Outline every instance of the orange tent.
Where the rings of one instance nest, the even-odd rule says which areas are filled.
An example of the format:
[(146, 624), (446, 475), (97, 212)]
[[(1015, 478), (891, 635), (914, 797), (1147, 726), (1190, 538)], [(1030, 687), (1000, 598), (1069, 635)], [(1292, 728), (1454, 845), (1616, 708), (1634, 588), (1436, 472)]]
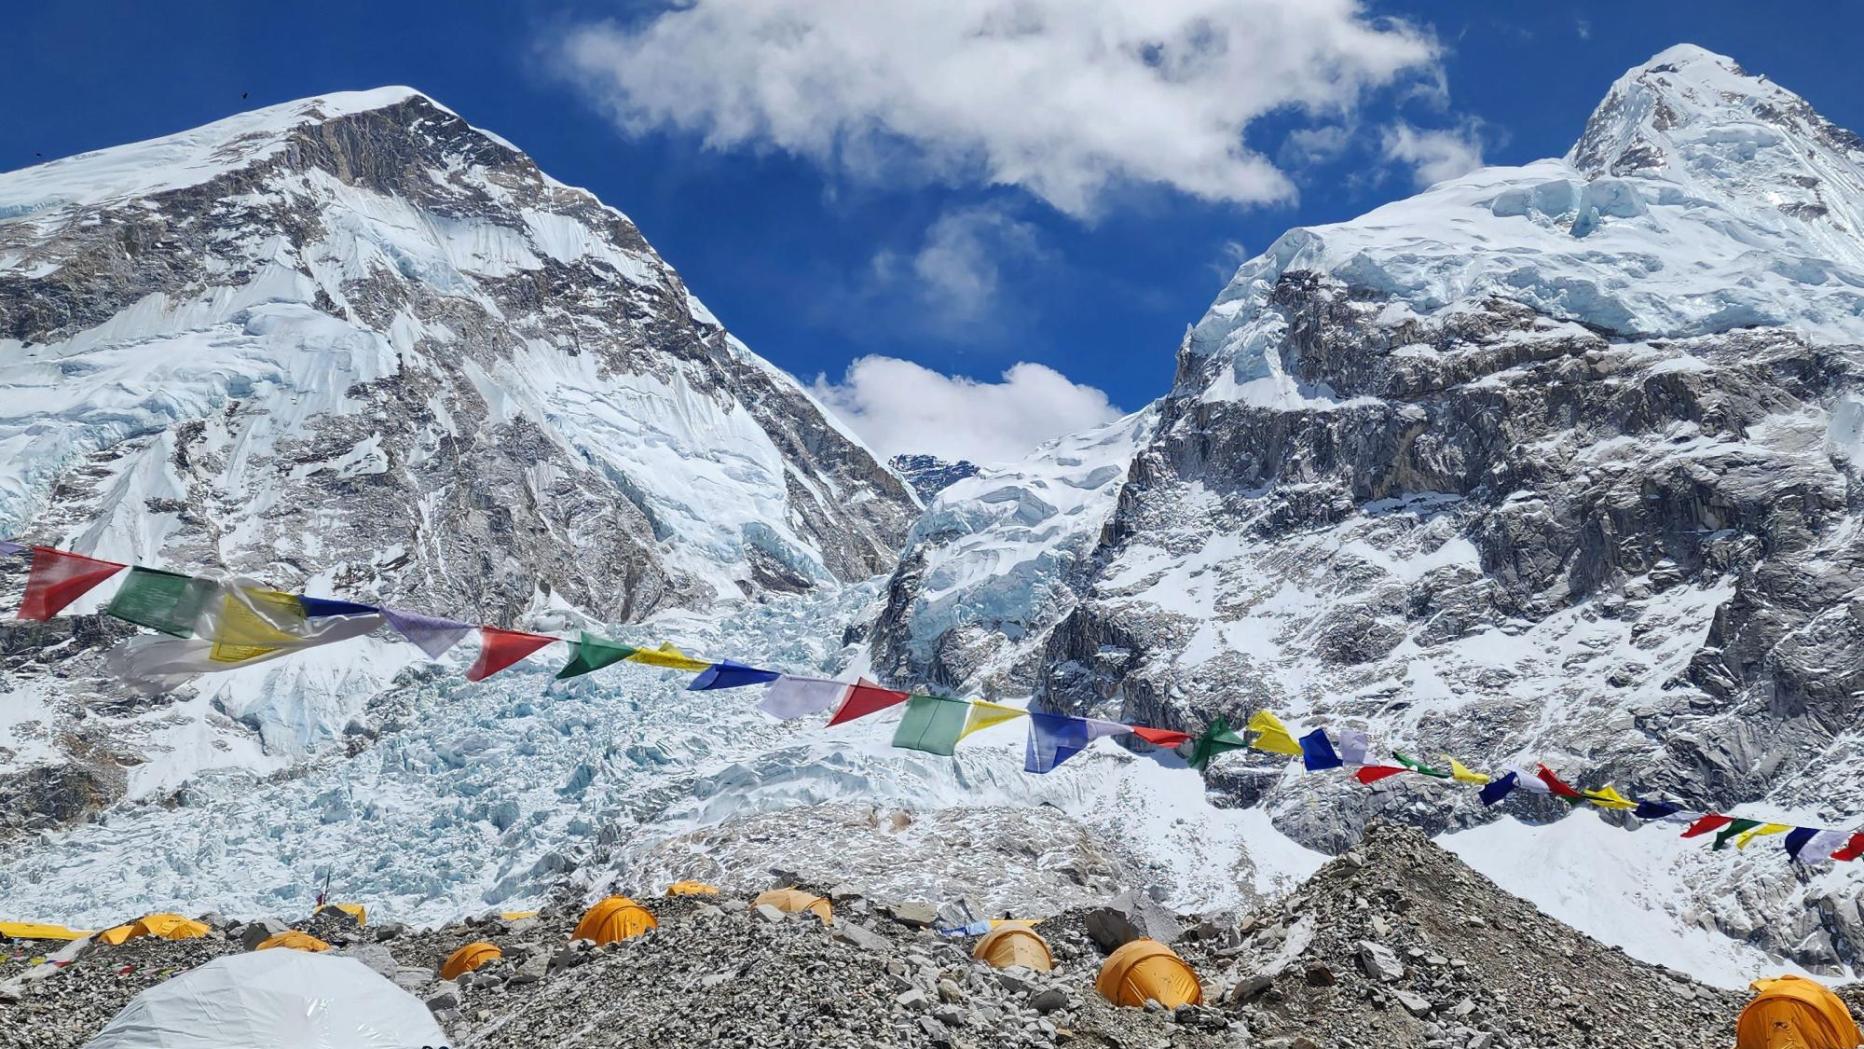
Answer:
[(768, 904), (787, 914), (796, 914), (807, 910), (813, 913), (826, 925), (833, 923), (832, 905), (824, 898), (793, 888), (785, 888), (766, 891), (757, 896), (752, 902), (751, 907)]
[(716, 895), (720, 892), (717, 887), (710, 884), (696, 881), (678, 881), (669, 886), (666, 891), (666, 896), (709, 895)]
[(357, 926), (365, 926), (367, 919), (367, 913), (365, 905), (354, 903), (328, 903), (317, 909), (316, 913), (321, 914), (327, 911), (335, 911), (348, 916), (354, 920)]
[(131, 939), (146, 936), (170, 940), (184, 940), (205, 937), (209, 932), (209, 926), (172, 913), (154, 913), (132, 922), (98, 933), (97, 938), (100, 942), (111, 945), (119, 945)]
[(320, 939), (303, 932), (295, 930), (287, 930), (268, 937), (253, 949), (260, 950), (283, 948), (314, 952), (321, 952), (329, 950), (329, 945)]
[(1051, 971), (1054, 966), (1052, 954), (1046, 941), (1024, 922), (1004, 922), (997, 925), (978, 941), (973, 950), (973, 957), (996, 968), (1007, 968), (1020, 965), (1038, 971)]
[(1864, 1039), (1844, 1003), (1831, 991), (1817, 982), (1790, 975), (1751, 982), (1757, 997), (1741, 1012), (1737, 1022), (1737, 1049), (1856, 1049)]
[(488, 942), (479, 941), (464, 945), (450, 955), (443, 964), (440, 970), (440, 977), (444, 980), (453, 980), (503, 956), (502, 951), (498, 946)]
[(1096, 990), (1115, 1005), (1142, 1007), (1149, 998), (1170, 1009), (1182, 1004), (1202, 1004), (1201, 987), (1194, 971), (1167, 946), (1155, 940), (1143, 938), (1122, 945), (1107, 958), (1096, 981)]
[(572, 934), (571, 939), (589, 939), (600, 945), (632, 938), (658, 926), (650, 912), (626, 896), (611, 896), (600, 901), (587, 911)]

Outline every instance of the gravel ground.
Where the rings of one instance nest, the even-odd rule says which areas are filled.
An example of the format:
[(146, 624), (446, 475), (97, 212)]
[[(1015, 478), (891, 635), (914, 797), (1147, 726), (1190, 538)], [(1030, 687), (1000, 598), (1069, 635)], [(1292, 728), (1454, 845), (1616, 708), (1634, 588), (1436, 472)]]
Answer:
[[(1412, 830), (1375, 825), (1359, 848), (1324, 867), (1295, 894), (1245, 917), (1179, 918), (1175, 948), (1204, 979), (1205, 1007), (1117, 1009), (1092, 990), (1104, 953), (1089, 930), (1104, 932), (1104, 912), (1069, 911), (1040, 924), (1058, 963), (1055, 973), (999, 972), (969, 959), (970, 940), (941, 937), (924, 926), (930, 911), (865, 900), (847, 886), (809, 888), (835, 897), (836, 923), (761, 913), (738, 899), (690, 897), (648, 901), (660, 927), (634, 940), (598, 948), (568, 941), (581, 907), (558, 902), (529, 919), (474, 918), (427, 931), (323, 916), (297, 925), (361, 959), (427, 1003), (459, 1047), (550, 1046), (560, 1049), (639, 1049), (680, 1046), (972, 1049), (1065, 1046), (1117, 1049), (1389, 1049), (1727, 1049), (1744, 995), (1710, 988), (1591, 940), (1505, 893)], [(80, 1046), (139, 990), (226, 952), (242, 950), (240, 923), (218, 923), (209, 939), (88, 948), (63, 968), (25, 966), (45, 945), (0, 944), (0, 1048), (69, 1049)], [(438, 981), (437, 966), (456, 948), (477, 939), (497, 943), (506, 956), (455, 983)], [(1856, 1010), (1864, 993), (1854, 984), (1842, 990)]]

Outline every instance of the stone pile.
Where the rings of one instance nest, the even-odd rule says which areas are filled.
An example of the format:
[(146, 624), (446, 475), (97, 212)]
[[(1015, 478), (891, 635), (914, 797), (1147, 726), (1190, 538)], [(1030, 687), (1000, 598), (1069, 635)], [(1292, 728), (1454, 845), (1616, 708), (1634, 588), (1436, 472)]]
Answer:
[[(1607, 1049), (1727, 1049), (1745, 994), (1712, 988), (1593, 941), (1506, 894), (1413, 830), (1375, 824), (1364, 842), (1276, 903), (1246, 917), (1177, 915), (1140, 891), (1049, 918), (1038, 926), (1056, 959), (1056, 971), (996, 970), (970, 958), (970, 939), (940, 935), (941, 911), (976, 911), (915, 901), (872, 901), (851, 886), (809, 887), (835, 902), (833, 923), (717, 896), (651, 900), (659, 926), (636, 939), (601, 946), (569, 939), (582, 907), (566, 899), (522, 918), (477, 917), (426, 931), (326, 915), (294, 924), (369, 965), (427, 1003), (458, 1047), (548, 1045), (562, 1049), (638, 1049), (684, 1045), (945, 1049), (1083, 1046), (1135, 1049)], [(65, 965), (24, 968), (5, 951), (0, 976), (0, 1045), (30, 1049), (76, 1049), (142, 988), (287, 926), (274, 918), (239, 923), (208, 916), (211, 937), (181, 942), (139, 940), (114, 948), (74, 944)], [(1202, 975), (1202, 1006), (1117, 1008), (1092, 987), (1106, 953), (1140, 934), (1167, 942)], [(455, 981), (438, 980), (438, 966), (458, 947), (481, 939), (499, 945), (504, 956)], [(1855, 1006), (1864, 996), (1853, 986), (1844, 992)]]

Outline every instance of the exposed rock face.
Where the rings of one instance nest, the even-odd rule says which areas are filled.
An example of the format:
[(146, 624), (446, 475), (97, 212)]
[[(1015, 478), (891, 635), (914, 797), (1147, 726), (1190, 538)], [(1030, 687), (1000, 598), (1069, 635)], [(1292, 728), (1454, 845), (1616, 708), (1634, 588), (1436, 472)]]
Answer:
[[(1620, 79), (1568, 159), (1474, 173), (1340, 226), (1292, 231), (1245, 267), (1182, 344), (1173, 391), (1152, 407), (1157, 423), (1117, 464), (1111, 492), (1065, 533), (1035, 540), (963, 484), (936, 498), (907, 549), (875, 638), (880, 663), (899, 676), (988, 689), (998, 678), (1035, 675), (1041, 704), (1191, 730), (1258, 709), (1369, 728), (1380, 741), (1495, 764), (1531, 756), (1704, 807), (1760, 801), (1838, 822), (1864, 809), (1864, 792), (1838, 770), (1864, 752), (1854, 726), (1864, 690), (1864, 349), (1864, 148), (1793, 95), (1697, 48), (1678, 47)], [(1320, 849), (1344, 850), (1389, 798), (1318, 777), (1288, 781), (1249, 773), (1270, 760), (1246, 755), (1221, 758), (1210, 781), (1245, 803), (1268, 803), (1285, 833)], [(1030, 599), (1011, 609), (1019, 631), (986, 662), (947, 658), (972, 646), (963, 620), (927, 630), (928, 607), (995, 607), (988, 579), (931, 586), (941, 570), (1013, 555), (1021, 563), (1066, 557), (1056, 584), (1069, 600)], [(1761, 921), (1714, 913), (1713, 924), (1819, 965), (1864, 956), (1864, 926), (1782, 884), (1776, 872)], [(1393, 812), (1436, 831), (1490, 816), (1436, 801)], [(961, 558), (925, 522), (980, 519)], [(1740, 877), (1725, 863), (1692, 883), (1709, 899)]]
[(889, 465), (907, 480), (922, 501), (928, 501), (939, 492), (960, 480), (976, 475), (979, 467), (966, 460), (948, 461), (929, 454), (902, 454), (890, 458)]
[[(219, 567), (308, 592), (394, 600), (476, 621), (522, 625), (547, 609), (560, 621), (637, 622), (652, 613), (860, 579), (888, 570), (918, 508), (909, 490), (785, 376), (728, 334), (621, 213), (542, 174), (526, 155), (406, 88), (316, 98), (243, 115), (192, 132), (0, 175), (0, 487), (0, 531), (113, 558), (193, 569)], [(53, 662), (8, 660), (9, 687), (63, 708), (43, 723), (68, 723), (83, 687), (30, 685), (43, 672), (84, 676), (68, 645)], [(305, 739), (264, 742), (281, 751), (327, 744), (392, 670), (346, 683), (350, 709), (306, 719), (325, 722)], [(0, 626), (0, 651), (42, 651), (50, 626)], [(237, 719), (245, 698), (218, 698)], [(60, 744), (30, 763), (57, 762)]]

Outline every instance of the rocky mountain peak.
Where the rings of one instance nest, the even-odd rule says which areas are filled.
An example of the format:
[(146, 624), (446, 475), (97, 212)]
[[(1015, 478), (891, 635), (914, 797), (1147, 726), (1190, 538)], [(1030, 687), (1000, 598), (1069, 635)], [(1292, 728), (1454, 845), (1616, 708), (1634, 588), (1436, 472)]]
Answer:
[(1863, 227), (1854, 207), (1856, 191), (1864, 185), (1864, 139), (1823, 119), (1804, 99), (1764, 77), (1748, 73), (1732, 59), (1690, 44), (1679, 44), (1628, 71), (1613, 84), (1566, 159), (1590, 178), (1639, 175), (1684, 184), (1699, 192), (1723, 192), (1805, 220), (1831, 223), (1854, 238)]

